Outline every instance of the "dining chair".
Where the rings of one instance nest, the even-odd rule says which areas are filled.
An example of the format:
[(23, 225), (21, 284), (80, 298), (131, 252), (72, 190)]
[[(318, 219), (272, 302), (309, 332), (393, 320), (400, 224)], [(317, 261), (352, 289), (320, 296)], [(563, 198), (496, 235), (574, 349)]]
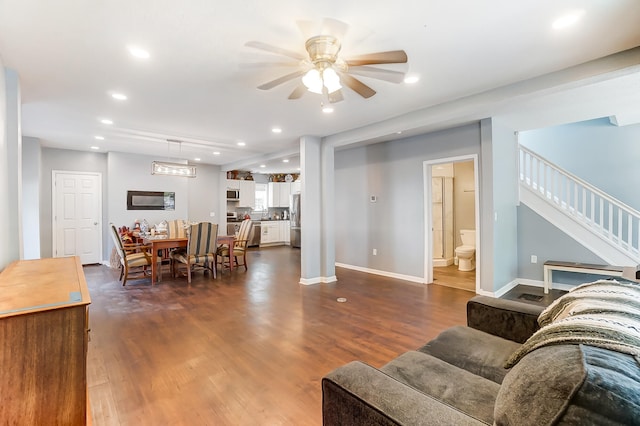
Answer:
[(148, 251), (149, 247), (144, 245), (129, 243), (126, 244), (122, 242), (119, 232), (115, 225), (111, 222), (111, 232), (115, 247), (120, 257), (120, 275), (119, 279), (124, 287), (128, 279), (139, 279), (149, 277), (149, 272), (147, 268), (152, 265), (152, 254)]
[(218, 225), (207, 222), (201, 222), (190, 226), (189, 231), (187, 248), (174, 250), (170, 253), (172, 277), (175, 277), (176, 269), (176, 263), (181, 263), (186, 265), (187, 271), (188, 283), (191, 284), (191, 272), (196, 268), (211, 270), (213, 278), (216, 278), (216, 259)]
[[(187, 232), (186, 221), (179, 219), (174, 220), (167, 221), (167, 238), (187, 238)], [(163, 261), (170, 261), (170, 252), (175, 249), (165, 249), (158, 255), (162, 256)]]
[[(247, 266), (246, 255), (249, 236), (253, 222), (249, 219), (245, 219), (241, 224), (236, 238), (234, 242), (233, 253), (234, 260), (229, 259), (229, 247), (226, 245), (219, 246), (217, 254), (221, 257), (221, 266), (224, 267), (226, 258), (229, 262), (233, 261), (235, 266), (244, 266), (245, 270), (247, 270)], [(243, 263), (239, 265), (238, 258), (242, 256)]]
[(186, 221), (179, 219), (175, 220), (167, 221), (167, 230), (168, 238), (183, 238), (187, 237)]

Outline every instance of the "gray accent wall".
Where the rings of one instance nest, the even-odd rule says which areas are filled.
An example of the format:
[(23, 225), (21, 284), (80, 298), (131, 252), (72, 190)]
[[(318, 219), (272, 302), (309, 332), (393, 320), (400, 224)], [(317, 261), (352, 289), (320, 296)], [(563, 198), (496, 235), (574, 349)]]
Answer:
[[(187, 178), (188, 190), (188, 217), (189, 221), (202, 222), (222, 223), (222, 219), (221, 215), (226, 215), (226, 204), (224, 211), (220, 206), (220, 200), (219, 193), (221, 170), (220, 166), (209, 165), (205, 164), (198, 164), (197, 169), (196, 178)], [(219, 230), (219, 234), (223, 231), (222, 234), (227, 232), (224, 230)], [(209, 214), (214, 213), (213, 217)]]
[(53, 170), (62, 171), (69, 171), (101, 173), (102, 177), (102, 199), (103, 211), (102, 216), (103, 238), (102, 244), (103, 258), (108, 257), (107, 238), (107, 220), (105, 208), (108, 204), (107, 193), (107, 155), (103, 153), (56, 149), (43, 147), (41, 151), (42, 165), (40, 187), (40, 236), (41, 246), (40, 251), (43, 258), (52, 257), (53, 253), (52, 228), (52, 174)]
[[(355, 148), (335, 151), (335, 250), (336, 262), (354, 266), (414, 277), (424, 277), (424, 188), (423, 161), (480, 153), (480, 127), (477, 123), (423, 135)], [(375, 196), (377, 201), (371, 202), (371, 196)], [(377, 255), (372, 254), (373, 249), (377, 249)]]
[[(517, 262), (517, 206), (519, 202), (517, 158), (518, 158), (517, 139), (514, 130), (506, 126), (495, 119), (491, 119), (492, 168), (493, 178), (492, 176), (493, 226), (493, 291), (497, 292), (504, 286), (512, 282), (518, 277)], [(489, 120), (483, 120), (483, 124)], [(483, 146), (486, 139), (483, 138)], [(485, 155), (483, 162), (487, 160)], [(483, 265), (486, 264), (483, 257)]]
[[(7, 111), (6, 82), (5, 69), (2, 62), (2, 58), (0, 56), (0, 205), (5, 206), (10, 205), (10, 190), (12, 183), (9, 174), (8, 164), (9, 158), (7, 148), (7, 117)], [(8, 238), (0, 238), (0, 271), (4, 269), (10, 262), (17, 259), (16, 252), (13, 247), (17, 242), (12, 241)], [(16, 223), (10, 222), (8, 209), (0, 208), (0, 235), (9, 235), (12, 227), (16, 226)]]
[(640, 210), (640, 201), (637, 185), (640, 180), (640, 168), (637, 163), (640, 158), (640, 124), (620, 126), (613, 125), (607, 117), (592, 120), (535, 130), (520, 132), (518, 139), (521, 144), (557, 165), (586, 181), (637, 210)]
[(23, 228), (22, 232), (23, 236), (23, 259), (39, 259), (41, 255), (40, 230), (40, 188), (42, 163), (40, 143), (39, 139), (28, 137), (24, 137), (22, 141), (22, 218)]
[[(599, 264), (607, 263), (565, 233), (522, 203), (518, 208), (518, 226), (517, 230), (518, 240), (517, 250), (518, 254), (518, 277), (538, 281), (543, 281), (543, 268), (544, 262), (549, 260)], [(578, 283), (574, 279), (576, 274), (556, 272), (554, 276), (554, 282)], [(579, 273), (578, 282), (585, 282), (593, 278)], [(537, 256), (537, 263), (531, 263), (531, 255)]]

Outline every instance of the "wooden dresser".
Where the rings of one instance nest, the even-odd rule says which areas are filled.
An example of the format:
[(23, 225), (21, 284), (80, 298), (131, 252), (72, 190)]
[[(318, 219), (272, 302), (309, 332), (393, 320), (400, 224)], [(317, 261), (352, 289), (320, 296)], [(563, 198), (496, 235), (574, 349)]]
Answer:
[(88, 338), (88, 308), (90, 297), (79, 257), (15, 261), (0, 274), (0, 394), (0, 424), (33, 425), (85, 425), (89, 419), (86, 374), (86, 366)]

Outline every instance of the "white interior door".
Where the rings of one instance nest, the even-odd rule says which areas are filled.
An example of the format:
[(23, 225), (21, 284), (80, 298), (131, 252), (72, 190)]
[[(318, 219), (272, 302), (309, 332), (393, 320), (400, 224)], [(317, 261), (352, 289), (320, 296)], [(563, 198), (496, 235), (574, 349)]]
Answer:
[(101, 174), (63, 171), (53, 171), (52, 211), (53, 215), (53, 257), (80, 256), (82, 264), (99, 263), (102, 259), (101, 202), (102, 198), (101, 187)]

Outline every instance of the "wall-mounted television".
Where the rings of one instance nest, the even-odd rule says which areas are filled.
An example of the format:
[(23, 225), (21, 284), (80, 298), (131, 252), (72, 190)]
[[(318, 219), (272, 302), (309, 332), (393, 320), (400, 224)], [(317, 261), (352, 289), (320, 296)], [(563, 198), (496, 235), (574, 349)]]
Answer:
[(127, 210), (175, 210), (175, 192), (147, 191), (127, 191)]

